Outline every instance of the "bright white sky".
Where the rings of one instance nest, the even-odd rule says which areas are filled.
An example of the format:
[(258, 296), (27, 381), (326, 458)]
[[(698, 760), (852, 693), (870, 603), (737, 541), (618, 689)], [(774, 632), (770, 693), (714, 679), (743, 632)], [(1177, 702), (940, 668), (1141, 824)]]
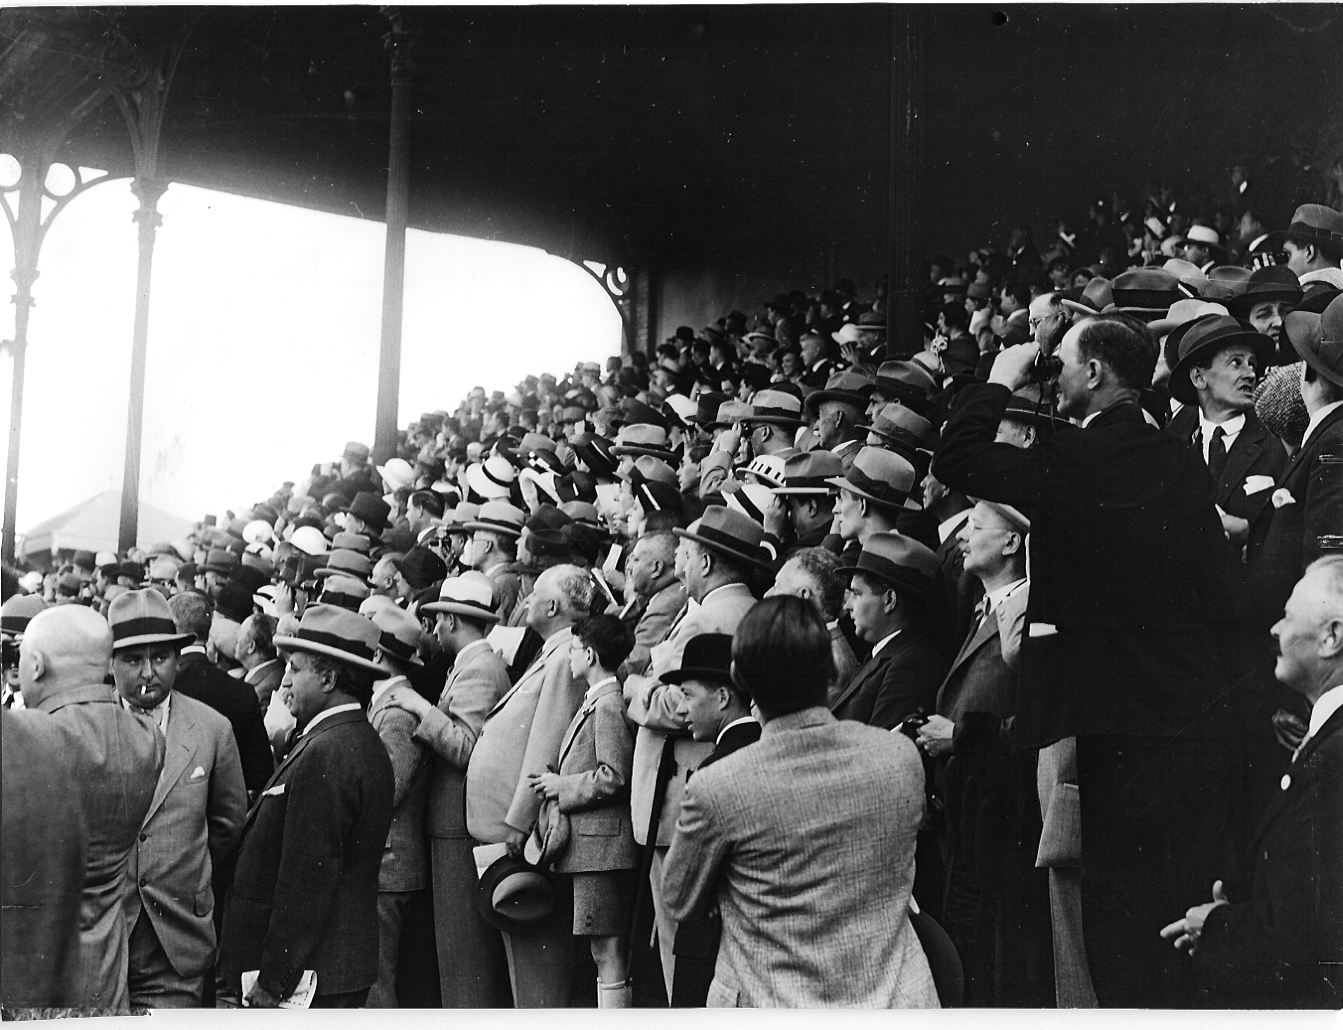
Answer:
[[(286, 479), (302, 479), (314, 462), (337, 459), (348, 438), (373, 443), (385, 226), (381, 224), (174, 184), (159, 201), (163, 219), (154, 254), (141, 472), (141, 500), (193, 520), (265, 498)], [(137, 255), (134, 198), (125, 180), (95, 186), (57, 216), (43, 246), (29, 330), (17, 525), (20, 531), (122, 482)], [(620, 350), (620, 317), (600, 284), (580, 267), (535, 248), (411, 230), (408, 236), (399, 425), (437, 407), (452, 411), (473, 385), (508, 391), (528, 373), (563, 373), (580, 360), (603, 361)], [(13, 360), (0, 359), (0, 410), (8, 426)], [(9, 223), (0, 217), (0, 275), (13, 266)], [(0, 308), (0, 339), (13, 338), (15, 308), (7, 299)]]

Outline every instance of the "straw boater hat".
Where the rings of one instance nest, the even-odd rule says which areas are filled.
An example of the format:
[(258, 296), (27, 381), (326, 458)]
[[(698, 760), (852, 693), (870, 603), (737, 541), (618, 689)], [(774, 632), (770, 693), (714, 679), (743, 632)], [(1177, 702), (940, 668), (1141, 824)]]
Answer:
[(673, 529), (677, 536), (692, 540), (709, 549), (757, 568), (766, 569), (765, 553), (762, 549), (763, 527), (744, 514), (721, 505), (715, 505), (707, 508), (702, 517), (685, 529)]
[(156, 589), (132, 590), (115, 598), (109, 607), (107, 618), (113, 634), (113, 653), (132, 647), (155, 644), (169, 645), (179, 649), (193, 643), (194, 634), (178, 632), (167, 599)]
[(468, 571), (458, 576), (445, 580), (440, 589), (438, 600), (420, 605), (420, 612), (457, 614), (487, 622), (496, 623), (502, 620), (496, 609), (497, 605), (493, 580), (481, 572)]
[(934, 585), (939, 574), (940, 560), (935, 552), (914, 540), (899, 533), (876, 533), (871, 535), (863, 545), (856, 562), (841, 566), (836, 572), (847, 577), (860, 573), (871, 576), (898, 589), (932, 599), (937, 593)]
[(346, 609), (326, 604), (315, 604), (305, 610), (295, 636), (275, 636), (273, 643), (277, 650), (282, 652), (301, 651), (321, 655), (385, 677), (387, 670), (375, 664), (373, 658), (379, 645), (380, 631), (372, 621)]

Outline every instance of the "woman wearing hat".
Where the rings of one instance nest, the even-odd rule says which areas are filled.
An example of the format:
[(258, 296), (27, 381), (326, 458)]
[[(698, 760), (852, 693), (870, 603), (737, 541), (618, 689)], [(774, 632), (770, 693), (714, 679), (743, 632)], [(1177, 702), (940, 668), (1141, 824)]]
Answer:
[(1274, 341), (1277, 351), (1271, 364), (1287, 364), (1298, 360), (1295, 352), (1282, 333), (1285, 316), (1299, 304), (1302, 298), (1302, 291), (1296, 274), (1284, 266), (1273, 265), (1253, 270), (1239, 295), (1226, 299), (1225, 306), (1231, 315), (1252, 325), (1256, 331), (1265, 335)]

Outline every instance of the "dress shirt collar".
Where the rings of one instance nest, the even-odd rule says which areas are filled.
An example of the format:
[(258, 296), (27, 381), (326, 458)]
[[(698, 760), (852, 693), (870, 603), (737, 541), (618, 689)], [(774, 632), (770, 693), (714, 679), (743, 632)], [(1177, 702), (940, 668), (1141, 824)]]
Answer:
[(1099, 416), (1106, 409), (1102, 409), (1102, 411), (1093, 412), (1084, 417), (1080, 424), (1083, 429), (1087, 428), (1091, 422)]
[(832, 453), (838, 454), (859, 445), (859, 440), (846, 440), (833, 448)]
[(171, 689), (157, 706), (150, 708), (145, 708), (133, 705), (118, 692), (117, 697), (123, 707), (129, 711), (146, 715), (153, 719), (160, 732), (165, 736), (170, 710), (172, 693)]
[(397, 675), (384, 680), (376, 682), (370, 701), (370, 711), (383, 693), (390, 687), (398, 683), (403, 682), (409, 684), (409, 680), (405, 676)]
[(900, 634), (901, 630), (896, 630), (875, 644), (871, 653), (874, 658), (877, 655), (896, 637)]
[(1324, 692), (1313, 707), (1310, 718), (1307, 737), (1313, 737), (1323, 726), (1326, 721), (1338, 710), (1343, 707), (1343, 682)]
[(618, 677), (612, 676), (603, 679), (594, 684), (590, 685), (585, 693), (583, 704), (588, 704), (605, 691), (607, 684), (615, 683), (618, 685)]
[(972, 512), (973, 508), (966, 508), (940, 523), (938, 527), (939, 543), (944, 543), (957, 532)]
[(757, 721), (751, 716), (746, 716), (734, 720), (723, 727), (718, 734), (715, 742), (715, 746), (720, 745), (725, 735), (730, 729), (738, 725), (754, 723)]
[(1224, 447), (1229, 451), (1235, 439), (1244, 428), (1246, 421), (1246, 413), (1241, 413), (1220, 423), (1215, 423), (1208, 420), (1200, 408), (1198, 417), (1201, 443), (1205, 462), (1208, 460), (1212, 437), (1217, 428), (1221, 428), (1224, 435)]
[(358, 703), (347, 703), (327, 709), (313, 717), (305, 727), (301, 735), (306, 736), (322, 721), (333, 715), (350, 711), (360, 711), (361, 707)]
[(1316, 428), (1334, 411), (1343, 405), (1343, 401), (1337, 401), (1323, 407), (1311, 416), (1305, 433), (1302, 440), (1302, 447), (1308, 441)]
[(993, 611), (1012, 593), (1020, 586), (1026, 582), (1025, 577), (986, 593), (988, 604), (986, 611)]

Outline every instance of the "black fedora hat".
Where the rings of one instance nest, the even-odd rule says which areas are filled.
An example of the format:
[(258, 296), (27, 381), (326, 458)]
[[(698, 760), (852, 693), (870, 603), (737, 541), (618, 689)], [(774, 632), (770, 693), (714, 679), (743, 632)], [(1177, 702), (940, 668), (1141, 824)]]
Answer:
[(614, 476), (619, 462), (612, 453), (612, 441), (591, 433), (584, 433), (576, 437), (573, 444), (574, 453), (586, 465), (593, 475), (610, 478)]
[(476, 897), (477, 911), (488, 924), (502, 931), (513, 933), (527, 933), (554, 910), (554, 893), (549, 877), (540, 869), (519, 858), (505, 855), (490, 865), (480, 876)]
[(1178, 363), (1172, 368), (1169, 383), (1170, 394), (1184, 404), (1197, 404), (1197, 392), (1190, 379), (1190, 369), (1201, 356), (1211, 356), (1225, 347), (1237, 344), (1252, 346), (1260, 369), (1266, 369), (1273, 359), (1276, 347), (1272, 339), (1258, 332), (1249, 324), (1231, 316), (1207, 315), (1177, 329), (1181, 334), (1177, 343)]
[(686, 643), (679, 668), (665, 672), (660, 678), (663, 683), (678, 684), (691, 680), (705, 680), (731, 684), (732, 634), (708, 633), (692, 637)]
[(1232, 316), (1247, 320), (1252, 309), (1258, 304), (1268, 302), (1299, 303), (1303, 292), (1297, 276), (1291, 269), (1281, 265), (1271, 265), (1253, 270), (1245, 284), (1242, 293), (1225, 301), (1225, 305)]

